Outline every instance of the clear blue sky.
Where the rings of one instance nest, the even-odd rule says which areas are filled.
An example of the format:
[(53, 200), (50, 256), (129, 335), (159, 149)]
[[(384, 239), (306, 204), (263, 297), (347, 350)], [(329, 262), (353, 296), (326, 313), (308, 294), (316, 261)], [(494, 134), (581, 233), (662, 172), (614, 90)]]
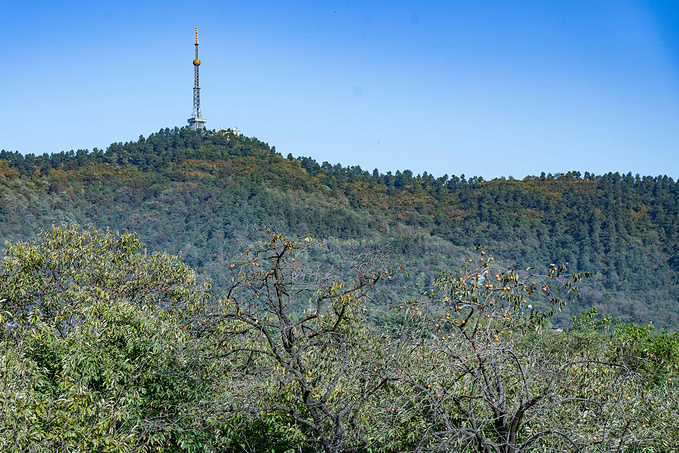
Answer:
[(679, 1), (585, 0), (297, 1), (30, 1), (0, 1), (0, 149), (40, 154), (73, 149), (106, 148), (111, 142), (135, 140), (165, 127), (184, 126), (191, 113), (193, 77), (194, 27), (200, 28), (202, 110), (209, 128), (235, 127), (276, 147), (278, 152), (382, 171), (409, 169), (416, 173), (516, 177), (577, 170), (600, 174), (612, 171), (679, 177)]

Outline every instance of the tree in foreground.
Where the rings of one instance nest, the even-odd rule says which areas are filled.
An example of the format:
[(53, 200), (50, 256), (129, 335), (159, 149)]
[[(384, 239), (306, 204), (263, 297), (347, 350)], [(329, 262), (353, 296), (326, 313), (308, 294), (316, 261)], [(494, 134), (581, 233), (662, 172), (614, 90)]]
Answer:
[(666, 384), (652, 393), (647, 391), (643, 378), (625, 357), (609, 353), (611, 336), (606, 329), (597, 329), (576, 320), (575, 329), (566, 332), (543, 330), (553, 311), (563, 307), (567, 298), (577, 294), (577, 283), (583, 276), (579, 274), (566, 274), (565, 266), (553, 266), (543, 276), (527, 271), (521, 274), (511, 269), (502, 271), (482, 251), (476, 262), (468, 259), (468, 267), (457, 274), (445, 274), (436, 280), (437, 291), (425, 300), (395, 307), (403, 316), (400, 327), (401, 363), (393, 375), (400, 384), (393, 403), (382, 418), (391, 422), (385, 429), (391, 436), (394, 449), (404, 451), (474, 451), (488, 453), (507, 453), (533, 451), (619, 451), (665, 451), (674, 441), (658, 432), (668, 428), (669, 414), (676, 414), (676, 394)]
[(175, 424), (180, 417), (177, 411), (185, 401), (196, 397), (201, 383), (190, 379), (190, 364), (182, 350), (188, 339), (182, 327), (184, 309), (203, 302), (207, 288), (195, 284), (193, 271), (174, 257), (163, 254), (147, 254), (136, 236), (91, 230), (80, 232), (75, 227), (54, 228), (30, 243), (8, 244), (0, 270), (0, 389), (3, 395), (0, 410), (0, 449), (4, 451), (133, 451), (189, 442), (195, 437)]
[[(388, 337), (369, 324), (366, 315), (366, 304), (375, 285), (382, 281), (396, 281), (387, 261), (374, 254), (366, 254), (345, 264), (357, 277), (348, 281), (343, 276), (347, 272), (312, 264), (307, 259), (323, 245), (310, 236), (296, 240), (275, 234), (262, 248), (248, 250), (247, 259), (235, 270), (232, 285), (221, 304), (204, 313), (198, 323), (205, 331), (205, 341), (212, 341), (214, 346), (214, 364), (222, 380), (216, 400), (209, 408), (234, 418), (269, 426), (276, 423), (292, 451), (316, 451), (335, 452), (362, 451), (372, 446), (379, 435), (375, 430), (375, 408), (390, 381), (381, 374), (385, 363), (391, 362)], [(260, 451), (262, 440), (244, 437), (242, 443), (246, 451)]]

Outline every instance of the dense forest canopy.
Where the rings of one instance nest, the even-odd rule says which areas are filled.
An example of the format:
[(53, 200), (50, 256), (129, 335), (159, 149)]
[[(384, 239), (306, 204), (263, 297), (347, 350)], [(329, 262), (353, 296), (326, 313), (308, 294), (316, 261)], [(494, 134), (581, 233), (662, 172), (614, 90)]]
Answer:
[(52, 224), (78, 224), (136, 232), (151, 250), (182, 254), (182, 259), (218, 287), (227, 285), (225, 269), (234, 262), (238, 250), (252, 242), (254, 232), (267, 227), (273, 230), (315, 234), (324, 241), (324, 249), (317, 259), (329, 263), (339, 263), (348, 250), (378, 249), (389, 253), (409, 271), (411, 284), (407, 285), (410, 296), (427, 289), (439, 273), (470, 253), (471, 248), (480, 243), (501, 262), (509, 266), (544, 268), (553, 263), (567, 263), (573, 271), (590, 272), (596, 277), (587, 283), (578, 304), (553, 317), (556, 325), (568, 324), (571, 316), (591, 307), (622, 321), (649, 323), (675, 331), (679, 325), (679, 251), (679, 189), (671, 177), (611, 173), (603, 175), (573, 172), (486, 181), (481, 177), (414, 175), (410, 170), (382, 173), (349, 166), (317, 162), (309, 157), (282, 156), (266, 143), (226, 131), (192, 131), (186, 128), (165, 129), (133, 142), (113, 144), (107, 148), (25, 156), (17, 152), (0, 151), (0, 240), (16, 241), (33, 237), (40, 228), (49, 229)]

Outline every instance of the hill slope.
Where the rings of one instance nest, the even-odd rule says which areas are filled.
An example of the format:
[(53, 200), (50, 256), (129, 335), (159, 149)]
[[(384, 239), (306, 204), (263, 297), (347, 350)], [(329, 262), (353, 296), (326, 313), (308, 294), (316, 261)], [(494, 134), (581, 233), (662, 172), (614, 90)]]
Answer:
[[(444, 268), (457, 267), (466, 250), (478, 243), (509, 265), (542, 267), (551, 263), (569, 263), (572, 270), (591, 271), (597, 278), (589, 283), (581, 304), (629, 321), (644, 323), (650, 321), (673, 330), (679, 326), (679, 281), (679, 187), (671, 178), (612, 174), (598, 175), (571, 173), (512, 180), (414, 175), (408, 170), (394, 174), (316, 162), (310, 158), (283, 158), (273, 148), (254, 138), (238, 137), (228, 132), (165, 129), (135, 142), (112, 144), (108, 149), (37, 156), (0, 151), (0, 240), (22, 240), (55, 223), (75, 223), (133, 231), (153, 250), (181, 252), (186, 262), (220, 285), (222, 272), (236, 252), (252, 241), (257, 231), (265, 227), (284, 232), (314, 233), (325, 241), (325, 259), (339, 262), (346, 253), (373, 247), (390, 252), (408, 268), (414, 282), (423, 288)], [(555, 322), (566, 322), (571, 314), (561, 314)]]

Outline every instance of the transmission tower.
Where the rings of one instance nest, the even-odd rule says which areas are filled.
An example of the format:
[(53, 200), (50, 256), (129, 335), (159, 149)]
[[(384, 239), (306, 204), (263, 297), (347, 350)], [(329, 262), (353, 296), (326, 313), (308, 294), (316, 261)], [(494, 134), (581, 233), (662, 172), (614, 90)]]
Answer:
[(199, 45), (197, 28), (196, 27), (195, 46), (195, 58), (193, 62), (194, 68), (194, 77), (193, 100), (193, 110), (192, 117), (188, 119), (188, 123), (192, 130), (205, 129), (206, 119), (201, 117), (200, 98), (199, 73), (199, 67), (201, 63), (199, 59), (198, 49)]

